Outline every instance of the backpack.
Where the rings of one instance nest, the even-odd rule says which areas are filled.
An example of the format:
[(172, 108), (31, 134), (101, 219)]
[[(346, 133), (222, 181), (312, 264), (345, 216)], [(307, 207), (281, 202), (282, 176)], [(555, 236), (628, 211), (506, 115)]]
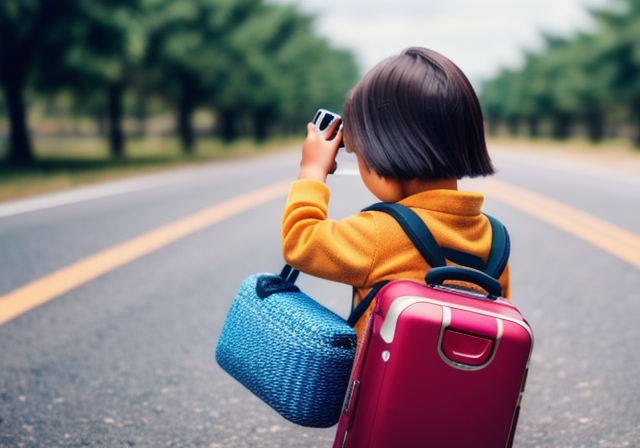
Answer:
[[(492, 243), (489, 256), (486, 265), (481, 258), (467, 253), (447, 248), (440, 248), (424, 221), (411, 209), (399, 203), (388, 203), (380, 202), (367, 207), (362, 211), (380, 211), (388, 214), (394, 218), (403, 229), (416, 248), (432, 269), (446, 266), (446, 259), (450, 260), (456, 264), (470, 268), (484, 273), (496, 280), (496, 283), (484, 277), (484, 281), (492, 285), (492, 291), (486, 291), (491, 295), (496, 297), (502, 294), (500, 284), (496, 285), (497, 279), (501, 276), (507, 264), (510, 253), (510, 239), (507, 231), (501, 222), (489, 215), (484, 214), (489, 220), (492, 231)], [(390, 281), (382, 281), (374, 286), (365, 297), (351, 313), (347, 321), (352, 328), (362, 317), (382, 287)]]

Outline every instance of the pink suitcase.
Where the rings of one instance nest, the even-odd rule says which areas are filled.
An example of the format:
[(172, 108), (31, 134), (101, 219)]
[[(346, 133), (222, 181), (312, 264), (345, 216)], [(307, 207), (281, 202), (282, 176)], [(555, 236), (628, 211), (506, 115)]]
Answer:
[(333, 448), (499, 448), (512, 446), (533, 342), (533, 331), (517, 309), (506, 299), (489, 300), (471, 292), (440, 286), (430, 287), (408, 281), (395, 281), (384, 286), (377, 295), (377, 303), (358, 351)]

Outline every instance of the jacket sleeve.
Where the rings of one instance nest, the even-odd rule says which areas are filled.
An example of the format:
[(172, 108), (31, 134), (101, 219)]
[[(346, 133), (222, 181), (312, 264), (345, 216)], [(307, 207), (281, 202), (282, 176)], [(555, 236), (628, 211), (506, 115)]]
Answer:
[(299, 180), (292, 184), (282, 222), (283, 255), (287, 263), (300, 271), (318, 277), (355, 286), (365, 285), (375, 259), (378, 240), (375, 220), (370, 213), (362, 213), (351, 216), (341, 221), (328, 220), (329, 190), (325, 184), (312, 180)]

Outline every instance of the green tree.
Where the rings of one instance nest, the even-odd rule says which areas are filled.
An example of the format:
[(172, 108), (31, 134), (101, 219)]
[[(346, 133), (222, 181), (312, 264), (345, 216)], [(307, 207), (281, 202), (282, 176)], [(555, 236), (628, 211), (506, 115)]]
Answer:
[(312, 31), (312, 18), (307, 17), (306, 22), (302, 21), (296, 29), (291, 38), (286, 41), (278, 53), (277, 62), (284, 77), (286, 88), (281, 92), (284, 96), (282, 114), (284, 125), (293, 130), (304, 130), (304, 126), (320, 106), (340, 113), (346, 93), (358, 81), (359, 73), (355, 58), (351, 52), (346, 50), (338, 50), (331, 48), (326, 40), (315, 35)]
[[(293, 128), (308, 121), (317, 107), (340, 108), (346, 92), (356, 81), (358, 75), (354, 57), (350, 52), (334, 50), (313, 32), (313, 18), (299, 13), (296, 8), (264, 4), (261, 0), (4, 0), (0, 5), (0, 78), (11, 120), (11, 160), (27, 162), (33, 160), (26, 123), (24, 92), (28, 85), (39, 95), (55, 96), (61, 91), (71, 92), (76, 100), (75, 108), (108, 117), (110, 149), (115, 157), (124, 154), (123, 112), (124, 92), (143, 101), (153, 95), (161, 96), (176, 112), (176, 124), (184, 149), (192, 152), (194, 144), (192, 117), (198, 107), (208, 107), (216, 111), (222, 135), (229, 141), (238, 135), (238, 123), (251, 130), (257, 139), (263, 139), (273, 130)], [(144, 114), (144, 105), (138, 105), (138, 115)]]
[(69, 0), (48, 1), (32, 0), (2, 0), (0, 4), (0, 83), (3, 90), (10, 122), (9, 161), (15, 163), (31, 163), (34, 159), (28, 129), (25, 102), (25, 88), (34, 68), (34, 64), (43, 44), (47, 39), (52, 29), (63, 20), (67, 14), (67, 8), (73, 9), (73, 1)]
[(505, 100), (504, 96), (507, 90), (502, 87), (502, 81), (505, 75), (506, 69), (502, 69), (498, 76), (490, 80), (484, 81), (481, 86), (479, 97), (482, 107), (485, 120), (488, 124), (488, 131), (490, 135), (497, 135), (500, 123), (504, 120), (504, 106)]
[(224, 110), (243, 110), (249, 115), (254, 135), (259, 141), (267, 136), (269, 128), (275, 124), (296, 126), (308, 122), (319, 106), (340, 110), (347, 90), (357, 81), (358, 73), (352, 53), (331, 49), (325, 39), (317, 37), (313, 31), (313, 17), (302, 15), (293, 7), (263, 5), (259, 13), (255, 14), (242, 26), (235, 30), (231, 41), (235, 64), (233, 78), (219, 97), (217, 106)]
[(514, 72), (504, 71), (497, 77), (485, 83), (481, 98), (490, 120), (500, 119), (509, 122), (527, 119), (532, 130), (536, 128), (539, 121), (544, 119), (552, 121), (552, 135), (557, 138), (567, 138), (574, 122), (584, 123), (589, 138), (594, 141), (603, 139), (606, 123), (614, 111), (626, 109), (634, 121), (634, 125), (637, 130), (636, 144), (640, 146), (640, 3), (636, 0), (617, 0), (605, 9), (591, 11), (596, 21), (596, 29), (591, 33), (580, 33), (569, 39), (545, 35), (546, 48), (538, 54), (528, 54), (523, 69)]
[(56, 24), (44, 45), (36, 63), (38, 75), (36, 85), (41, 91), (50, 92), (66, 89), (73, 92), (78, 102), (85, 106), (99, 102), (103, 103), (107, 113), (109, 144), (112, 156), (119, 157), (124, 155), (125, 140), (122, 127), (124, 94), (139, 67), (145, 53), (146, 39), (141, 23), (142, 6), (139, 0), (75, 0), (73, 9), (66, 10), (65, 20)]
[(183, 148), (188, 152), (193, 151), (195, 141), (192, 120), (193, 113), (197, 108), (211, 103), (221, 90), (230, 89), (229, 80), (241, 77), (241, 73), (234, 71), (229, 46), (229, 39), (233, 29), (240, 26), (253, 14), (260, 3), (260, 0), (183, 0), (179, 2), (172, 0), (146, 0), (145, 9), (149, 12), (145, 19), (145, 26), (149, 39), (149, 46), (145, 64), (151, 88), (165, 99), (176, 111), (176, 124)]
[(581, 33), (564, 48), (560, 57), (564, 60), (565, 68), (564, 75), (558, 84), (557, 89), (563, 97), (566, 109), (571, 109), (573, 114), (586, 125), (588, 137), (593, 141), (600, 141), (604, 136), (604, 127), (607, 109), (611, 107), (613, 102), (610, 87), (616, 64), (607, 63), (601, 59), (598, 48), (601, 44), (601, 40), (598, 35), (585, 34)]
[[(328, 98), (343, 100), (345, 93), (357, 76), (354, 59), (351, 54), (330, 49), (327, 43), (313, 33), (312, 18), (301, 14), (293, 7), (269, 5), (256, 1), (187, 0), (180, 2), (168, 0), (146, 0), (154, 4), (153, 13), (147, 19), (149, 46), (146, 65), (152, 85), (176, 111), (176, 121), (183, 146), (187, 152), (193, 148), (194, 140), (191, 116), (197, 107), (207, 107), (213, 110), (217, 118), (217, 127), (224, 140), (231, 141), (249, 128), (257, 140), (265, 139), (273, 127), (285, 128), (293, 115), (298, 119), (302, 115), (308, 120), (319, 105), (328, 105)], [(302, 102), (304, 107), (296, 107)]]
[(496, 78), (484, 83), (482, 87), (480, 98), (483, 108), (483, 112), (489, 124), (489, 133), (493, 135), (497, 132), (498, 125), (502, 122), (507, 124), (509, 132), (513, 135), (517, 134), (520, 120), (523, 118), (523, 111), (521, 108), (522, 99), (525, 87), (523, 84), (524, 78), (521, 73), (513, 70), (503, 69)]
[(547, 49), (540, 58), (536, 75), (538, 88), (534, 89), (534, 93), (544, 105), (544, 112), (552, 119), (552, 137), (559, 139), (567, 139), (570, 135), (572, 125), (576, 119), (577, 105), (573, 89), (571, 89), (571, 81), (568, 71), (567, 57), (571, 55), (570, 40), (547, 35), (545, 39), (547, 43)]
[(598, 23), (598, 44), (595, 53), (598, 58), (598, 63), (608, 67), (607, 86), (615, 103), (623, 105), (629, 109), (632, 118), (635, 122), (636, 133), (635, 144), (640, 147), (640, 3), (636, 0), (617, 0), (612, 8), (592, 12)]
[(235, 136), (236, 122), (240, 115), (247, 115), (252, 125), (254, 135), (259, 141), (267, 137), (269, 127), (272, 123), (281, 119), (290, 77), (280, 60), (280, 53), (290, 40), (298, 38), (299, 29), (307, 26), (306, 19), (300, 16), (294, 8), (271, 5), (261, 5), (259, 9), (240, 26), (233, 30), (229, 40), (230, 71), (227, 75), (225, 86), (214, 99), (214, 104), (223, 118), (223, 136), (228, 140)]

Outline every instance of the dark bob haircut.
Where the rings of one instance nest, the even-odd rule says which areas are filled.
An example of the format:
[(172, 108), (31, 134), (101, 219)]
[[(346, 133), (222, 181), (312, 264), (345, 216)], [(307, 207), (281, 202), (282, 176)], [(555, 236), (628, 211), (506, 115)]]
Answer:
[(477, 97), (469, 81), (459, 68), (445, 57), (431, 50), (416, 47), (406, 49), (398, 56), (384, 60), (371, 70), (352, 90), (347, 96), (344, 107), (345, 143), (361, 157), (367, 168), (384, 177), (408, 180), (412, 179), (431, 180), (483, 176), (493, 174), (494, 169), (487, 151), (484, 133), (482, 111)]

